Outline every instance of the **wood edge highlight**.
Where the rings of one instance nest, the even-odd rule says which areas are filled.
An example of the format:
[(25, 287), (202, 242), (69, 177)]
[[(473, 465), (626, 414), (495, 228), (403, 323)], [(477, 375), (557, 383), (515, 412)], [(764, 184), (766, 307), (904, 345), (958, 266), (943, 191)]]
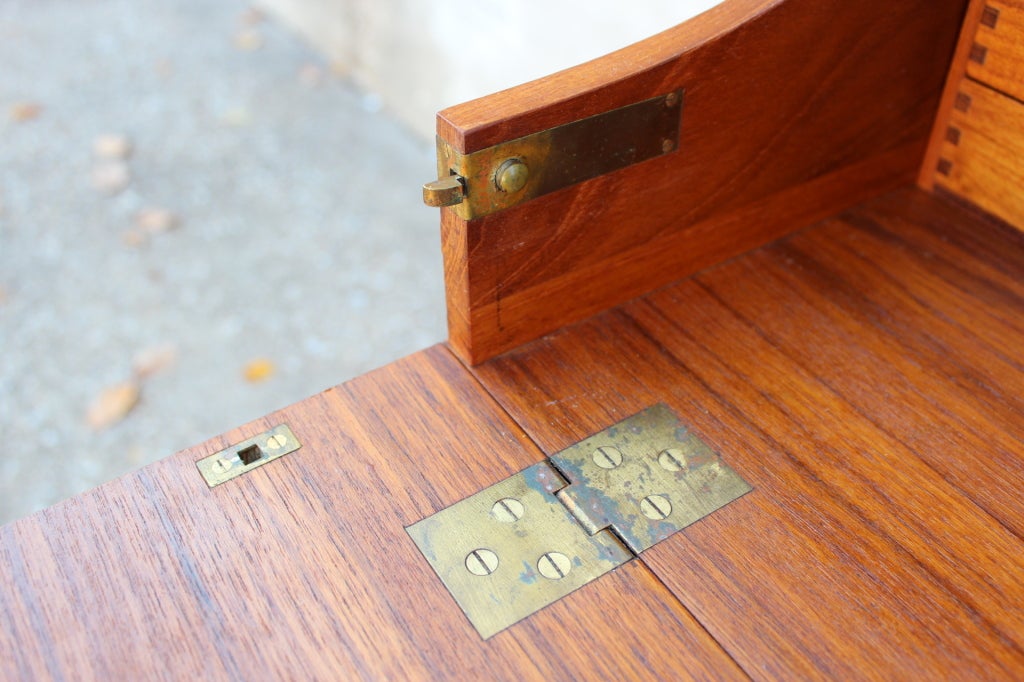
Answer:
[[(618, 84), (627, 85), (637, 76), (678, 58), (740, 28), (787, 0), (726, 0), (691, 19), (636, 43), (586, 62), (520, 85), (443, 109), (436, 116), (436, 134), (461, 153), (468, 154), (505, 140), (513, 139), (609, 110), (608, 100), (594, 95)], [(616, 74), (614, 82), (607, 79), (608, 73)], [(631, 104), (626, 98), (618, 106)]]

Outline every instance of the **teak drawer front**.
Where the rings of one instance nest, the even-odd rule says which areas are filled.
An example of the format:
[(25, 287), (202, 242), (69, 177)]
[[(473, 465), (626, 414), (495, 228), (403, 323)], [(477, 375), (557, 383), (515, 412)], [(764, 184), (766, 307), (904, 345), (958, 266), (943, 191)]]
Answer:
[(956, 105), (951, 113), (942, 147), (935, 177), (936, 184), (961, 196), (1019, 228), (1024, 229), (1024, 118), (1024, 104), (969, 79), (964, 79), (961, 83)]
[(967, 62), (967, 72), (969, 76), (1019, 100), (1024, 101), (1024, 3), (1019, 0), (986, 0), (985, 5)]

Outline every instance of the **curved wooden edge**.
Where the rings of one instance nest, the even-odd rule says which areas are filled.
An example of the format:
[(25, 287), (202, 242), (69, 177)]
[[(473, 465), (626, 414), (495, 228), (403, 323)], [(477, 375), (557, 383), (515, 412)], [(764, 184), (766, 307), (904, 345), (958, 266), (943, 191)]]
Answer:
[(914, 181), (923, 156), (967, 1), (897, 0), (735, 0), (649, 39), (579, 67), (440, 112), (438, 126), (440, 137), (464, 154), (679, 89), (686, 91), (677, 150), (483, 217), (467, 221), (442, 208), (442, 236), (448, 297), (450, 346), (467, 362), (476, 363), (756, 247), (872, 196)]
[(437, 134), (460, 152), (468, 154), (506, 140), (513, 139), (631, 103), (632, 99), (624, 99), (618, 104), (610, 103), (613, 96), (608, 90), (619, 84), (624, 92), (630, 90), (630, 81), (641, 74), (711, 42), (751, 21), (785, 0), (726, 0), (720, 4), (687, 21), (644, 40), (590, 61), (533, 81), (444, 109), (437, 115)]

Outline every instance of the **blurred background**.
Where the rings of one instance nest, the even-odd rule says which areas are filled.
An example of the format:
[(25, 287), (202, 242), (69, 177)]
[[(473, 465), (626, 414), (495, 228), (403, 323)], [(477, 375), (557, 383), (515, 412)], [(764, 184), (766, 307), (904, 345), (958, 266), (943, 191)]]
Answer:
[(420, 205), (419, 185), (434, 177), (433, 130), (435, 110), (579, 63), (663, 30), (715, 4), (714, 0), (610, 2), (524, 2), (426, 3), (404, 0), (267, 0), (262, 4), (231, 0), (5, 0), (0, 3), (0, 433), (0, 524), (22, 516), (445, 338), (443, 288), (436, 211)]

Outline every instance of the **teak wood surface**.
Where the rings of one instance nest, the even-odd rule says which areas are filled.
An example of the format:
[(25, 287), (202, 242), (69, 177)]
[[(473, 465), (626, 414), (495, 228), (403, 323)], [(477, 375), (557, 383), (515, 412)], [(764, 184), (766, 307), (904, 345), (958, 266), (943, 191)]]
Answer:
[(930, 190), (938, 186), (1024, 230), (1024, 223), (1024, 125), (1024, 3), (1017, 0), (972, 0), (965, 19), (918, 181), (920, 187)]
[(1024, 101), (1024, 0), (985, 0), (981, 15), (966, 63), (967, 74), (973, 79), (987, 84), (1019, 101)]
[(686, 90), (678, 151), (468, 222), (441, 209), (451, 348), (474, 364), (575, 320), (579, 320), (826, 217), (849, 205), (912, 181), (918, 171), (966, 4), (960, 0), (863, 0), (730, 0), (693, 20), (612, 55), (529, 84), (440, 112), (438, 136), (464, 153), (680, 89)]
[[(1019, 350), (1024, 326), (1024, 235), (915, 189), (886, 195), (778, 242), (469, 370), (443, 346), (424, 351), (0, 530), (1, 679), (353, 679), (729, 679), (1020, 679), (1024, 674), (1024, 505), (1018, 492), (1024, 482), (1024, 367)], [(609, 574), (486, 641), (481, 640), (404, 531), (404, 527), (654, 402), (665, 401), (755, 489)], [(294, 430), (302, 449), (210, 490), (193, 461), (282, 421)]]
[(940, 155), (934, 178), (935, 185), (952, 192), (1011, 223), (1024, 228), (1024, 104), (974, 81), (964, 78), (957, 92), (963, 99), (963, 110), (955, 109), (949, 115), (944, 137), (939, 144)]
[[(0, 680), (229, 679), (241, 680), (452, 679), (743, 679), (737, 666), (643, 563), (634, 561), (486, 642), (479, 638), (403, 528), (543, 458), (540, 452), (445, 348), (438, 346), (340, 386), (0, 530), (0, 614)], [(283, 421), (289, 424), (303, 448), (216, 488), (208, 489), (193, 461)]]
[(802, 233), (490, 361), (474, 371), (541, 449), (552, 453), (654, 402), (665, 401), (747, 481), (755, 491), (642, 554), (643, 559), (751, 677), (766, 679), (1021, 679), (1024, 674), (1024, 456), (1024, 321), (1024, 237), (919, 192), (903, 191), (865, 204)]
[[(0, 679), (880, 679), (1024, 679), (1024, 234), (951, 200), (916, 189), (886, 190), (913, 179), (964, 3), (734, 0), (684, 26), (609, 58), (446, 113), (441, 130), (469, 150), (675, 88), (688, 87), (681, 152), (468, 224), (442, 220), (453, 327), (451, 345), (426, 350), (0, 529)], [(655, 402), (666, 402), (755, 489), (589, 585), (487, 640), (481, 640), (403, 528)], [(966, 75), (969, 48), (988, 4), (1013, 9), (1019, 2), (972, 2), (935, 129), (944, 133), (959, 88), (981, 88), (961, 137), (998, 135), (1018, 110)], [(282, 422), (289, 424), (302, 448), (211, 490), (193, 462)], [(675, 283), (572, 326), (566, 323), (671, 281)], [(560, 330), (476, 366), (472, 363), (552, 328)], [(743, 250), (786, 234), (783, 240), (727, 260)], [(648, 199), (630, 211), (630, 194)]]

